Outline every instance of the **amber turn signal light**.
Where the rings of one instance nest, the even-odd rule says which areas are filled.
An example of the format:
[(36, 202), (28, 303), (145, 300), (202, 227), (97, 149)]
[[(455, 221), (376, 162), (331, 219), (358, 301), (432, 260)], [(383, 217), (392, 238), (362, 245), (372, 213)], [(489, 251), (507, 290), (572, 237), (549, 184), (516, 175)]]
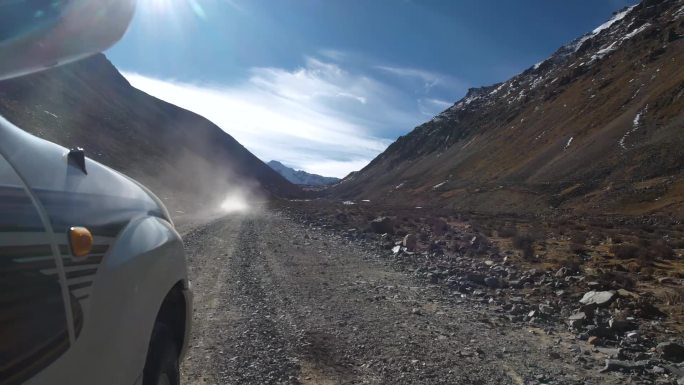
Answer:
[(85, 257), (91, 252), (93, 244), (93, 237), (91, 233), (87, 228), (81, 227), (71, 227), (69, 230), (69, 239), (71, 251), (73, 256), (78, 257)]

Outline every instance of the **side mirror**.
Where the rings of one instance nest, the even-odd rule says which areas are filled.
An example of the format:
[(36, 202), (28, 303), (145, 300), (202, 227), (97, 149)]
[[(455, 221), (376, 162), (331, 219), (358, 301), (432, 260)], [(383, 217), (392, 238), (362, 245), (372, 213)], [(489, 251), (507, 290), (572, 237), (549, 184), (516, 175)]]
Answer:
[(135, 0), (0, 0), (0, 80), (23, 75), (80, 59), (107, 49), (122, 37), (129, 24), (135, 9)]

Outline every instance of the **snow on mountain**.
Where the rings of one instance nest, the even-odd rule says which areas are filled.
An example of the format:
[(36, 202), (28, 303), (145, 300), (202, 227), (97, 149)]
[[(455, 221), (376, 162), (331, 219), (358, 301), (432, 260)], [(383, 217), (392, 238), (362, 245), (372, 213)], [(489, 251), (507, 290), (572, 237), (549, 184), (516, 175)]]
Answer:
[(273, 160), (267, 163), (270, 167), (292, 183), (298, 185), (319, 186), (336, 184), (340, 179), (332, 177), (326, 177), (291, 168), (284, 165), (277, 161)]

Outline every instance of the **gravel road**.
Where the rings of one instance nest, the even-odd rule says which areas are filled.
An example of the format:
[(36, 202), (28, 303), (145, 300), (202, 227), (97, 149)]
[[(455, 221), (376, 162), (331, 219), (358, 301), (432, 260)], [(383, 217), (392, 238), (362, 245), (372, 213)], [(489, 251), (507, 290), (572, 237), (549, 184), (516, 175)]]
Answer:
[(409, 275), (394, 270), (368, 251), (325, 230), (306, 228), (278, 212), (263, 212), (258, 214), (230, 216), (188, 229), (184, 233), (195, 294), (195, 315), (193, 335), (188, 355), (182, 367), (184, 384), (581, 384), (616, 383), (625, 378), (603, 377), (595, 371), (586, 370), (572, 361), (581, 353), (562, 338), (531, 327), (513, 327), (481, 309), (474, 309), (457, 296), (417, 281)]

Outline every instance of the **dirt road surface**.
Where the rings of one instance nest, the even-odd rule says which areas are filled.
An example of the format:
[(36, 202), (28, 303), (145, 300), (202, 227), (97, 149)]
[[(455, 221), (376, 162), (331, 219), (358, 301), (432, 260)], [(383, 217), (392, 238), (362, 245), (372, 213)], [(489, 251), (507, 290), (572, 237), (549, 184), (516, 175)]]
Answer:
[(228, 216), (184, 231), (195, 296), (194, 330), (188, 355), (182, 366), (183, 384), (584, 384), (617, 383), (618, 377), (602, 377), (594, 370), (584, 370), (576, 359), (583, 354), (558, 337), (531, 327), (510, 326), (485, 310), (475, 309), (456, 295), (417, 281), (409, 275), (394, 270), (368, 251), (324, 230), (306, 227), (277, 212), (264, 212), (257, 214)]

